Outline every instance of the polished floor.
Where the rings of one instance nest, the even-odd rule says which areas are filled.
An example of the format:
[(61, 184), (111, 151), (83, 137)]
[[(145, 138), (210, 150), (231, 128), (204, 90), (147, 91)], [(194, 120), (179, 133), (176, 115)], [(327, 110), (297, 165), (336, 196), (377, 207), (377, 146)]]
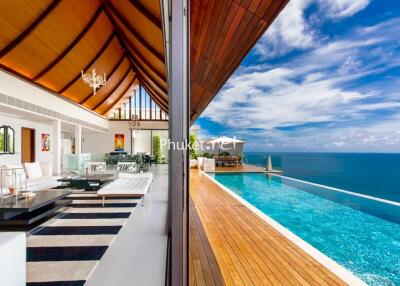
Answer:
[[(191, 250), (190, 285), (302, 285), (346, 285), (343, 281), (254, 213), (222, 189), (207, 177), (197, 170), (192, 169), (190, 175), (190, 190), (193, 203), (192, 207), (197, 213), (207, 239), (212, 250), (213, 256), (208, 255), (208, 265), (202, 260), (194, 255), (195, 252)], [(213, 263), (215, 257), (223, 281), (216, 284), (213, 273), (208, 270)], [(191, 223), (191, 230), (194, 226), (192, 218)], [(191, 243), (191, 248), (198, 244)], [(196, 222), (196, 228), (200, 227)]]
[(110, 246), (104, 255), (85, 285), (88, 286), (108, 286), (112, 285), (125, 286), (144, 286), (153, 286), (165, 285), (165, 277), (167, 246), (167, 214), (168, 192), (168, 165), (159, 165), (158, 167), (154, 167), (150, 170), (154, 175), (154, 180), (150, 188), (150, 192), (147, 196), (144, 206), (138, 205)]

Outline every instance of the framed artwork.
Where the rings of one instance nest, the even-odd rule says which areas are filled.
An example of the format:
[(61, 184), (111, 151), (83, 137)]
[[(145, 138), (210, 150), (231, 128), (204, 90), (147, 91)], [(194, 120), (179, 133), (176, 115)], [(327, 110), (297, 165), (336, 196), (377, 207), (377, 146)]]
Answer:
[(50, 135), (48, 134), (41, 134), (41, 150), (45, 152), (50, 151)]
[(120, 151), (124, 151), (124, 134), (115, 134), (115, 140), (114, 144), (115, 148), (115, 151), (120, 152)]

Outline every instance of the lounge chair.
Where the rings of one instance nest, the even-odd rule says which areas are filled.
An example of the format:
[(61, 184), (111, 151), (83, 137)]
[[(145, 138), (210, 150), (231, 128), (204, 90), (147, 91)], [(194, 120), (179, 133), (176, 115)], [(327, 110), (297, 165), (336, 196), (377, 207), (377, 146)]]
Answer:
[(142, 200), (142, 206), (144, 205), (144, 201), (146, 193), (149, 192), (149, 188), (153, 179), (153, 174), (150, 172), (146, 173), (133, 174), (127, 173), (120, 173), (118, 178), (114, 181), (108, 184), (102, 188), (97, 192), (97, 196), (102, 197), (102, 201), (103, 207), (105, 204), (105, 197), (125, 197), (138, 198)]

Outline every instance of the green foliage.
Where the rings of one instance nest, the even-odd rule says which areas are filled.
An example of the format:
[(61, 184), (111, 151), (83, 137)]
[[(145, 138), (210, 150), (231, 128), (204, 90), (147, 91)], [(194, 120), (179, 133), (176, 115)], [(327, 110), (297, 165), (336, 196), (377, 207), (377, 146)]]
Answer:
[(220, 156), (230, 156), (230, 153), (226, 151), (222, 152), (221, 151)]
[(207, 152), (205, 152), (205, 154), (204, 152), (202, 156), (206, 158), (213, 158), (213, 155)]
[(160, 136), (158, 135), (153, 135), (152, 146), (153, 144), (152, 149), (153, 155), (157, 163), (161, 163), (162, 158), (161, 151)]
[(197, 141), (196, 135), (194, 134), (190, 134), (189, 137), (189, 145), (190, 159), (197, 159), (198, 156), (195, 144)]

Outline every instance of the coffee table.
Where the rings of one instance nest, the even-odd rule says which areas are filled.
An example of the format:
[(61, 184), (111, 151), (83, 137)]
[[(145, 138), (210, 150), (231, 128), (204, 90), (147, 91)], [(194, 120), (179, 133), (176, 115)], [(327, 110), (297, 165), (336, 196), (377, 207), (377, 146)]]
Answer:
[(58, 188), (61, 188), (83, 189), (86, 191), (95, 191), (99, 190), (102, 186), (114, 180), (116, 176), (115, 174), (90, 174), (86, 175), (80, 175), (72, 177), (67, 177), (59, 179), (58, 181), (63, 183), (64, 184)]
[(72, 200), (63, 199), (72, 193), (70, 190), (47, 190), (45, 191), (36, 191), (34, 197), (30, 198), (21, 198), (17, 200), (13, 197), (0, 199), (0, 226), (28, 226), (40, 220), (52, 215), (57, 210), (70, 204)]

